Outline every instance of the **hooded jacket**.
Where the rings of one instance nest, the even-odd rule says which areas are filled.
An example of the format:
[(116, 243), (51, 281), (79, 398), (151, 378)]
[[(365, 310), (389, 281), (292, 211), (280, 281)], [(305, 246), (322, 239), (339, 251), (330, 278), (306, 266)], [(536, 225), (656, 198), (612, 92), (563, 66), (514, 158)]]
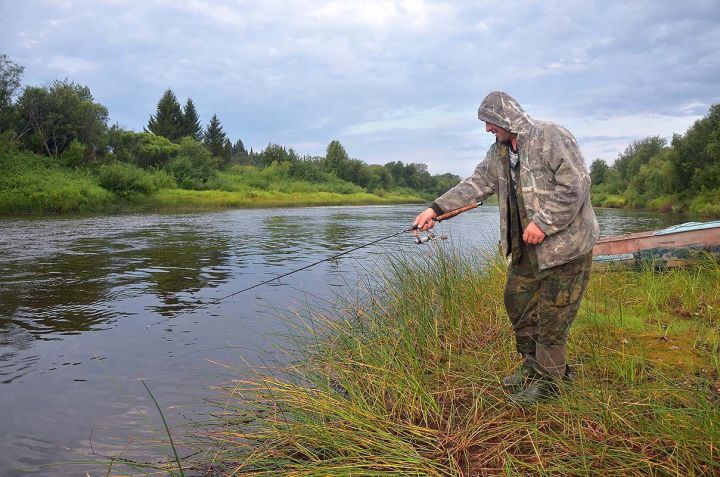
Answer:
[[(490, 93), (482, 102), (478, 111), (479, 119), (496, 125), (517, 134), (519, 165), (517, 181), (522, 193), (527, 219), (532, 221), (547, 235), (541, 244), (534, 245), (540, 270), (564, 264), (590, 252), (599, 236), (599, 226), (589, 198), (590, 177), (575, 138), (563, 127), (547, 122), (532, 119), (514, 98), (503, 92), (496, 91)], [(499, 200), (501, 239), (504, 250), (508, 255), (510, 248), (508, 241), (508, 203), (510, 181), (502, 159), (507, 156), (507, 146), (496, 142), (489, 150), (485, 158), (476, 168), (473, 174), (437, 199), (434, 204), (444, 211), (449, 211), (471, 203), (484, 200), (496, 192)], [(524, 229), (529, 223), (523, 223)]]

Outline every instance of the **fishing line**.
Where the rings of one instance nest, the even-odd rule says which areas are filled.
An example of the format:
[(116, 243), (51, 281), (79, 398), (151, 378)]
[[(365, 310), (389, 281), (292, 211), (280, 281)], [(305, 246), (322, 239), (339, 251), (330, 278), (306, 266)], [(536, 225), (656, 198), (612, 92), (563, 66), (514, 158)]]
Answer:
[[(405, 233), (412, 232), (419, 229), (418, 224), (413, 226), (360, 245), (349, 249), (334, 255), (314, 262), (299, 268), (260, 282), (229, 294), (198, 305), (168, 318), (146, 326), (146, 328), (157, 325), (174, 318), (214, 305), (245, 292), (286, 277), (328, 261), (332, 261), (350, 253), (373, 245)], [(475, 208), (482, 204), (482, 202), (476, 202), (448, 212), (432, 219), (434, 222), (438, 223), (455, 216), (461, 213)], [(426, 243), (420, 240), (416, 240), (417, 244)]]

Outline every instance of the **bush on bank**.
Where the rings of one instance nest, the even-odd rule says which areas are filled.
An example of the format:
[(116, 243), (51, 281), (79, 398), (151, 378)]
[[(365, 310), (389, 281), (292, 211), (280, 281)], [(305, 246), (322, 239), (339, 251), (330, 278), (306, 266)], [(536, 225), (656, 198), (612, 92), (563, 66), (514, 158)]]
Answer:
[(0, 214), (53, 213), (79, 212), (96, 210), (107, 206), (115, 200), (114, 194), (101, 187), (93, 175), (82, 172), (69, 170), (49, 158), (18, 150), (0, 142), (0, 168), (3, 172), (0, 176)]

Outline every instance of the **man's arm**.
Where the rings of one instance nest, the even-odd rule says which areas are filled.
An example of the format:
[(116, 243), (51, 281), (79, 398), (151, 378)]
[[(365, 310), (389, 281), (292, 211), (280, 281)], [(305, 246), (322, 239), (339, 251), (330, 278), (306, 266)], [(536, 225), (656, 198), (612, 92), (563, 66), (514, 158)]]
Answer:
[(549, 166), (555, 171), (555, 189), (545, 201), (541, 210), (534, 215), (531, 221), (547, 236), (554, 234), (564, 229), (570, 224), (589, 195), (590, 183), (590, 177), (585, 166), (583, 157), (575, 140), (570, 133), (565, 130), (560, 129), (552, 135), (551, 141), (550, 162)]
[(432, 207), (438, 214), (459, 208), (469, 204), (482, 201), (496, 192), (498, 178), (497, 175), (497, 164), (493, 153), (495, 145), (487, 153), (485, 158), (476, 168), (473, 174), (456, 185), (445, 193), (434, 202)]

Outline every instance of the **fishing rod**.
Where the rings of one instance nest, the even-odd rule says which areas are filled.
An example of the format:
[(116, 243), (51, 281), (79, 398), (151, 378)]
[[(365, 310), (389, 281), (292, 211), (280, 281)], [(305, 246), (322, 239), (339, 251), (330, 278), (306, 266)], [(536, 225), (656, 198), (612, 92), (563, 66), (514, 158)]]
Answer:
[[(232, 293), (199, 305), (174, 316), (176, 317), (189, 312), (194, 311), (211, 305), (215, 305), (225, 300), (245, 292), (261, 286), (286, 277), (328, 261), (332, 261), (350, 253), (389, 239), (405, 233), (412, 232), (421, 228), (417, 224), (413, 226), (344, 251), (329, 257), (325, 258), (291, 271), (260, 282)], [(456, 216), (462, 213), (482, 205), (482, 202), (476, 202), (450, 211), (440, 215), (432, 219), (433, 222), (438, 223)], [(433, 235), (429, 234), (423, 237), (417, 236), (414, 242), (419, 245), (437, 238)], [(163, 322), (167, 320), (161, 320), (160, 322), (154, 323), (155, 325)], [(443, 236), (440, 238), (447, 238)]]

